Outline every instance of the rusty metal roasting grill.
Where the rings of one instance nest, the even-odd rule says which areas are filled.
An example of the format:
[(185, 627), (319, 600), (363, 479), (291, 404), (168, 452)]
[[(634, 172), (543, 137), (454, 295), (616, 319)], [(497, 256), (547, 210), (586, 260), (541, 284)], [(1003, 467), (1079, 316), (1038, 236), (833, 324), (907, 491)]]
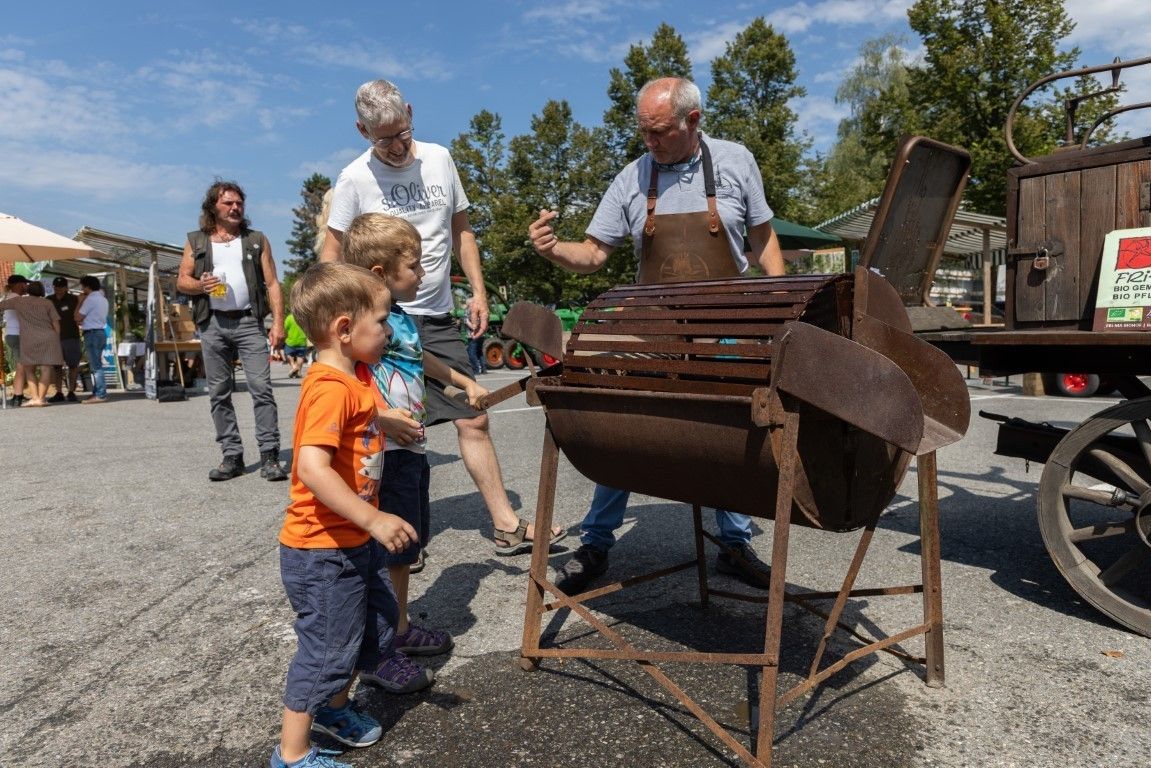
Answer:
[[(521, 658), (523, 668), (532, 670), (544, 657), (635, 660), (750, 766), (769, 766), (775, 710), (808, 691), (855, 659), (924, 634), (926, 658), (909, 657), (925, 664), (928, 685), (944, 682), (935, 451), (964, 435), (970, 406), (964, 381), (948, 356), (914, 337), (898, 291), (880, 275), (861, 267), (852, 274), (735, 279), (616, 287), (589, 304), (563, 352), (556, 316), (538, 306), (519, 304), (505, 318), (504, 333), (563, 360), (525, 381), (529, 403), (542, 404), (547, 415)], [(761, 598), (710, 588), (704, 558), (704, 539), (721, 544), (700, 526), (703, 505), (774, 519), (764, 654), (655, 653), (638, 650), (584, 606), (588, 601), (625, 587), (618, 583), (578, 595), (564, 595), (548, 578), (547, 543), (552, 521), (560, 450), (583, 475), (602, 484), (690, 504), (693, 508), (696, 552), (692, 560), (627, 580), (627, 586), (694, 567), (703, 606), (714, 595), (764, 602)], [(910, 193), (929, 200), (936, 222), (907, 217), (901, 231), (915, 234), (888, 239), (937, 259), (938, 230), (949, 226), (967, 170), (965, 152), (916, 138), (902, 149), (884, 198), (889, 204)], [(893, 497), (913, 455), (918, 463), (922, 583), (857, 590), (854, 584), (880, 514)], [(748, 664), (763, 669), (754, 755), (658, 669), (663, 661)], [(790, 593), (785, 589), (790, 522), (835, 532), (863, 529), (839, 591)], [(806, 678), (784, 693), (777, 692), (784, 601), (792, 601), (825, 619), (825, 629)], [(840, 623), (848, 598), (922, 593), (923, 622), (874, 640)], [(615, 646), (615, 650), (541, 646), (540, 623), (546, 611), (570, 608)], [(820, 667), (829, 637), (839, 626), (862, 644), (839, 660)], [(490, 396), (489, 405), (521, 390), (515, 385)], [(825, 613), (811, 605), (821, 599), (835, 602)]]

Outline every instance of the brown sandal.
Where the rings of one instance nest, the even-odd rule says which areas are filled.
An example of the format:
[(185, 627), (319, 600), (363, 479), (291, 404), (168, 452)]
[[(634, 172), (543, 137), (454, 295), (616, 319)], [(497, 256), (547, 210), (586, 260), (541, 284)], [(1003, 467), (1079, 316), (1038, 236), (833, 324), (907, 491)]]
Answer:
[[(527, 537), (528, 522), (520, 518), (514, 531), (507, 531), (494, 528), (495, 554), (499, 556), (508, 556), (531, 552), (533, 547), (533, 540)], [(562, 529), (558, 534), (553, 533), (551, 540), (553, 544), (561, 540), (567, 536), (567, 531)]]

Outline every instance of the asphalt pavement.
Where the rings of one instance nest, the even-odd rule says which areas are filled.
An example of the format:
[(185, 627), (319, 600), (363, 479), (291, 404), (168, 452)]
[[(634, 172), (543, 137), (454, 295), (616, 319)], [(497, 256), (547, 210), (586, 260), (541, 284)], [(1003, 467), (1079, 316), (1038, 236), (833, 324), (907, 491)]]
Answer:
[[(279, 581), (276, 539), (288, 487), (258, 477), (250, 401), (244, 392), (236, 398), (250, 471), (239, 479), (211, 484), (206, 474), (219, 460), (204, 395), (176, 403), (153, 403), (134, 393), (113, 393), (109, 404), (0, 410), (1, 521), (8, 554), (0, 594), (7, 618), (0, 626), (0, 767), (147, 768), (263, 766), (278, 737), (283, 675), (294, 648), (292, 617)], [(996, 425), (974, 416), (968, 436), (939, 454), (947, 687), (928, 689), (920, 671), (884, 654), (864, 658), (779, 714), (773, 750), (775, 766), (1146, 766), (1151, 763), (1151, 733), (1146, 724), (1151, 675), (1151, 641), (1117, 627), (1079, 599), (1056, 572), (1039, 537), (1034, 502), (1041, 466), (993, 455)], [(452, 654), (429, 659), (439, 678), (428, 692), (397, 698), (363, 687), (356, 696), (387, 730), (378, 745), (344, 755), (353, 766), (597, 768), (735, 766), (734, 756), (634, 663), (613, 661), (546, 661), (533, 673), (519, 671), (518, 660), (529, 556), (497, 557), (492, 550), (490, 520), (460, 460), (453, 428), (430, 429), (433, 532), (426, 569), (412, 580), (412, 616), (456, 637)], [(617, 593), (595, 604), (602, 615), (636, 644), (658, 649), (755, 651), (762, 646), (762, 607), (717, 599), (701, 609), (690, 572)], [(632, 574), (691, 556), (690, 513), (681, 505), (635, 496), (612, 558), (612, 575)], [(544, 416), (520, 397), (492, 412), (493, 431), (511, 501), (528, 518), (535, 508)], [(911, 583), (919, 569), (914, 467), (879, 525), (860, 583)], [(672, 676), (746, 745), (758, 678), (740, 666), (673, 664)], [(1115, 401), (1024, 397), (1013, 381), (970, 385), (973, 407), (1072, 426)], [(803, 589), (836, 587), (856, 537), (794, 528), (789, 582)], [(789, 605), (785, 612), (783, 679), (797, 681), (823, 623)], [(558, 523), (574, 528), (587, 507), (592, 485), (561, 461), (555, 514)], [(845, 618), (860, 628), (915, 616), (919, 603), (850, 600)], [(277, 365), (273, 374), (287, 456), (299, 384)], [(560, 641), (596, 644), (584, 622), (564, 613), (546, 627)], [(772, 523), (763, 521), (753, 546), (767, 559)], [(495, 371), (480, 378), (490, 390), (510, 382), (516, 374)], [(559, 544), (552, 562), (562, 563), (576, 539)], [(713, 574), (714, 585), (738, 589), (735, 581)]]

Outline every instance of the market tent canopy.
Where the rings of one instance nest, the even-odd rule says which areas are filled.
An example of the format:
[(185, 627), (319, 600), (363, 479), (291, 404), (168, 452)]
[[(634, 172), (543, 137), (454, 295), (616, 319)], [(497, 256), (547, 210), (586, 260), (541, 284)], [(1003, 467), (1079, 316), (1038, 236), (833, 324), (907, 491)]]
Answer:
[(28, 223), (14, 216), (0, 213), (0, 262), (30, 262), (66, 260), (100, 256), (101, 254), (93, 247)]
[(52, 265), (50, 272), (74, 278), (91, 273), (116, 272), (122, 276), (122, 287), (147, 291), (149, 276), (149, 268), (154, 258), (160, 279), (174, 280), (177, 274), (183, 251), (181, 246), (153, 241), (100, 230), (85, 226), (76, 233), (76, 239), (94, 248), (95, 252), (90, 257), (73, 262)]
[(777, 218), (772, 218), (771, 224), (779, 239), (781, 248), (785, 250), (815, 249), (833, 246), (842, 242), (842, 238), (836, 234), (822, 231)]
[[(945, 244), (943, 254), (965, 257), (972, 268), (979, 268), (985, 256), (990, 256), (993, 264), (1004, 264), (1006, 250), (1007, 222), (1005, 217), (971, 212), (962, 209), (957, 211)], [(862, 242), (866, 240), (879, 200), (878, 196), (822, 223), (818, 227), (845, 240)]]

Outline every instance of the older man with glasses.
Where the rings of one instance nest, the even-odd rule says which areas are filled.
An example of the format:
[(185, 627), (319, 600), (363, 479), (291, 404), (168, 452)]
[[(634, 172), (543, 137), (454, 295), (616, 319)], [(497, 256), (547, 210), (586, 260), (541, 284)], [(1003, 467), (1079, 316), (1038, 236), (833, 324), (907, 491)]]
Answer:
[[(455, 251), (473, 290), (474, 301), (468, 315), (472, 337), (481, 337), (487, 330), (489, 312), (478, 246), (467, 215), (469, 204), (455, 165), (446, 147), (413, 139), (412, 110), (394, 84), (379, 79), (361, 85), (356, 94), (357, 128), (370, 147), (341, 171), (335, 186), (320, 260), (340, 261), (343, 235), (355, 217), (364, 213), (383, 213), (403, 218), (415, 226), (422, 238), (422, 267), (426, 273), (415, 300), (400, 305), (415, 320), (423, 348), (466, 376), (473, 376), (466, 351), (451, 314), (453, 303), (450, 281), (452, 255)], [(510, 555), (531, 551), (533, 527), (513, 511), (505, 489), (486, 414), (479, 414), (447, 397), (439, 383), (429, 379), (427, 391), (428, 425), (450, 421), (456, 425), (462, 459), (490, 512), (495, 532), (495, 555)]]

